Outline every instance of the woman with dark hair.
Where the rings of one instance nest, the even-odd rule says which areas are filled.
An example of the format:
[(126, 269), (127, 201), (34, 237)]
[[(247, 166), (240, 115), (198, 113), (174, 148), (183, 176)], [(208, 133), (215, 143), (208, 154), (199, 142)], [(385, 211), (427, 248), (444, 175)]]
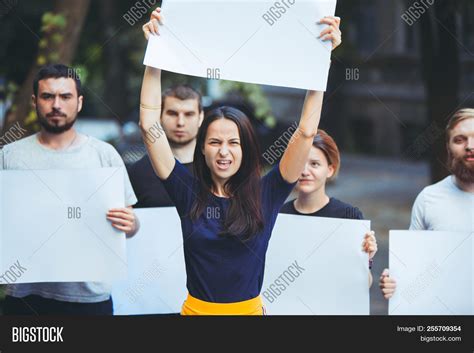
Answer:
[[(329, 197), (326, 192), (326, 182), (335, 179), (340, 169), (340, 155), (338, 147), (332, 137), (323, 130), (319, 130), (314, 139), (304, 168), (299, 178), (296, 186), (297, 198), (284, 204), (279, 213), (321, 217), (355, 219), (363, 219), (362, 212), (357, 208), (341, 201), (333, 197)], [(372, 260), (377, 250), (377, 245), (374, 232), (370, 231), (365, 234), (362, 246), (362, 250), (369, 254), (369, 268), (371, 270)], [(371, 286), (373, 279), (369, 271), (369, 286)]]
[[(304, 166), (319, 122), (324, 92), (308, 91), (298, 127), (294, 140), (286, 150), (280, 162), (265, 176), (261, 177), (260, 153), (256, 135), (246, 115), (237, 109), (229, 107), (220, 107), (208, 113), (199, 129), (194, 157), (195, 177), (174, 158), (165, 135), (162, 131), (159, 120), (161, 105), (161, 70), (146, 66), (142, 87), (140, 110), (140, 125), (148, 153), (156, 174), (161, 179), (181, 218), (187, 279), (188, 296), (182, 307), (182, 315), (238, 314), (249, 315), (262, 315), (264, 311), (260, 293), (263, 280), (266, 250), (279, 210), (290, 193)], [(331, 40), (334, 48), (340, 44), (339, 17), (326, 17), (319, 22), (329, 25), (321, 34), (323, 40)], [(161, 17), (159, 8), (152, 15), (152, 20), (143, 26), (145, 36), (157, 34)]]

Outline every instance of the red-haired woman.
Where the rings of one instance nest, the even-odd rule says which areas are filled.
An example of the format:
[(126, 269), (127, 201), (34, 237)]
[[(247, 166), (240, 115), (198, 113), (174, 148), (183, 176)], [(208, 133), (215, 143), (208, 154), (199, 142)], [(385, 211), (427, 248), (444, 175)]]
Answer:
[[(165, 134), (155, 135), (160, 131), (161, 87), (161, 70), (146, 66), (142, 87), (140, 110), (140, 125), (149, 156), (156, 174), (161, 179), (181, 218), (187, 279), (188, 296), (182, 308), (182, 315), (210, 315), (215, 314), (238, 315), (263, 315), (263, 306), (260, 294), (263, 280), (266, 250), (279, 210), (291, 192), (303, 168), (319, 123), (324, 92), (308, 91), (298, 127), (298, 136), (286, 150), (280, 162), (265, 176), (261, 177), (260, 153), (255, 132), (248, 118), (240, 110), (230, 107), (221, 107), (213, 110), (207, 114), (199, 130), (194, 156), (195, 177), (174, 158)], [(327, 17), (319, 22), (329, 25), (321, 34), (323, 40), (331, 40), (333, 48), (340, 44), (339, 18)], [(161, 16), (159, 9), (152, 14), (152, 20), (143, 27), (146, 36), (157, 33)], [(154, 137), (150, 137), (150, 131), (155, 132)]]
[[(333, 197), (329, 197), (326, 192), (326, 182), (333, 179), (337, 176), (340, 166), (340, 155), (338, 147), (332, 137), (327, 134), (324, 130), (319, 130), (314, 139), (303, 171), (300, 176), (296, 187), (297, 195), (296, 200), (285, 203), (280, 212), (280, 213), (322, 217), (353, 219), (363, 219), (362, 212), (357, 208), (341, 201)], [(362, 247), (363, 251), (369, 254), (369, 268), (371, 268), (372, 259), (377, 251), (377, 246), (374, 231), (366, 232)], [(372, 283), (372, 276), (369, 272), (369, 287)]]

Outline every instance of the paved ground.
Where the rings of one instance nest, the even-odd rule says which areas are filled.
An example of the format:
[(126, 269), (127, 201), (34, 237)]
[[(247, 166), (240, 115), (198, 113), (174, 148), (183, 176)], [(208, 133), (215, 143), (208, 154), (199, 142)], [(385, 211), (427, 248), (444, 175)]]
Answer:
[(372, 271), (374, 275), (374, 284), (371, 289), (371, 315), (386, 315), (388, 308), (387, 303), (382, 296), (378, 287), (378, 278), (383, 269), (388, 266), (388, 230), (393, 229), (407, 229), (410, 222), (411, 207), (417, 195), (426, 185), (430, 184), (428, 163), (402, 161), (397, 159), (360, 157), (344, 155), (339, 176), (335, 183), (328, 187), (328, 194), (358, 207), (362, 210), (366, 219), (370, 219), (378, 241), (379, 249), (374, 261), (374, 267)]

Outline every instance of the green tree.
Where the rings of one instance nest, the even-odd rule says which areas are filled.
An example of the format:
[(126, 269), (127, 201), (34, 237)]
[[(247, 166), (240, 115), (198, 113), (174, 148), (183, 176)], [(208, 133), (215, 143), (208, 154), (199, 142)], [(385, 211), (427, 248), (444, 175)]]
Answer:
[(44, 13), (42, 17), (41, 38), (38, 44), (38, 52), (30, 68), (15, 97), (12, 107), (7, 115), (3, 130), (6, 131), (9, 127), (18, 122), (28, 130), (33, 131), (37, 129), (36, 116), (35, 112), (31, 110), (30, 99), (34, 77), (39, 67), (45, 64), (55, 62), (60, 62), (66, 64), (70, 64), (74, 57), (78, 44), (84, 21), (90, 4), (90, 0), (56, 0), (53, 7), (53, 11)]

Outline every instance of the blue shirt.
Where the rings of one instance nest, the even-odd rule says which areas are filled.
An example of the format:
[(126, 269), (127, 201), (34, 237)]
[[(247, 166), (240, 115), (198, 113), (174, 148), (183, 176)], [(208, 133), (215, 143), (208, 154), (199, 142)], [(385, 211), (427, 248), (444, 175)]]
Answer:
[(181, 218), (184, 252), (187, 276), (187, 289), (192, 296), (198, 299), (210, 302), (221, 303), (239, 302), (257, 297), (260, 293), (263, 281), (266, 253), (269, 241), (279, 210), (295, 185), (287, 182), (282, 178), (278, 164), (274, 166), (270, 172), (261, 179), (261, 191), (262, 213), (264, 220), (264, 227), (263, 231), (245, 242), (239, 238), (219, 235), (223, 228), (224, 220), (229, 203), (229, 199), (220, 197), (210, 194), (209, 203), (200, 217), (194, 222), (190, 217), (190, 211), (197, 195), (199, 186), (198, 181), (177, 159), (175, 166), (171, 174), (163, 183), (169, 195), (175, 204)]

